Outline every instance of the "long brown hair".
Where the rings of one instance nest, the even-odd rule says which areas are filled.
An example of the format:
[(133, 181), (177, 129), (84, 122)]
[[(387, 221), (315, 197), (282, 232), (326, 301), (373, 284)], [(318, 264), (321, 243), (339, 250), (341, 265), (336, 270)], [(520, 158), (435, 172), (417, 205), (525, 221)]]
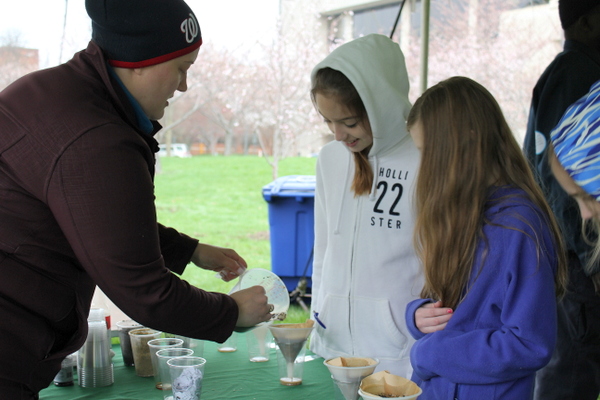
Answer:
[[(368, 118), (364, 104), (356, 89), (349, 79), (341, 72), (328, 67), (318, 70), (315, 77), (314, 84), (311, 90), (311, 98), (316, 108), (316, 95), (320, 94), (326, 97), (333, 97), (340, 103), (345, 105), (348, 109), (357, 119), (359, 124), (366, 125)], [(351, 188), (357, 196), (369, 194), (374, 179), (372, 169), (368, 159), (368, 156), (371, 145), (360, 152), (353, 152), (355, 167), (355, 172)]]
[[(441, 82), (425, 91), (411, 109), (407, 123), (410, 128), (420, 122), (423, 136), (422, 157), (415, 193), (417, 212), (415, 231), (415, 242), (416, 250), (423, 263), (425, 274), (425, 284), (421, 293), (421, 297), (442, 300), (443, 306), (455, 308), (464, 296), (471, 271), (474, 267), (477, 242), (483, 239), (484, 213), (490, 187), (496, 184), (513, 185), (523, 190), (531, 201), (543, 211), (551, 228), (558, 255), (558, 268), (555, 281), (556, 295), (563, 295), (566, 284), (566, 260), (559, 228), (507, 123), (497, 102), (485, 88), (471, 79), (463, 77), (454, 77)], [(542, 244), (538, 242), (538, 260), (540, 255)]]
[[(582, 220), (582, 237), (587, 244), (592, 247), (587, 259), (583, 267), (586, 274), (588, 273), (594, 285), (596, 294), (600, 294), (600, 272), (596, 272), (597, 270), (598, 262), (600, 262), (600, 217), (595, 216), (587, 220)], [(592, 201), (596, 201), (594, 198)]]

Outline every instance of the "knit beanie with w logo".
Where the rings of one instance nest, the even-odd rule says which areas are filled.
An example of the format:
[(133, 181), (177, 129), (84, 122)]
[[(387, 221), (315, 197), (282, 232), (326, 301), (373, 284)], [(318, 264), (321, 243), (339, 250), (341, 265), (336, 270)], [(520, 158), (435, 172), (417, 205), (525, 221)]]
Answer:
[(201, 32), (198, 22), (192, 10), (183, 0), (85, 0), (86, 11), (92, 20), (92, 39), (106, 54), (111, 66), (126, 68), (139, 68), (158, 64), (187, 54), (199, 48), (202, 43)]

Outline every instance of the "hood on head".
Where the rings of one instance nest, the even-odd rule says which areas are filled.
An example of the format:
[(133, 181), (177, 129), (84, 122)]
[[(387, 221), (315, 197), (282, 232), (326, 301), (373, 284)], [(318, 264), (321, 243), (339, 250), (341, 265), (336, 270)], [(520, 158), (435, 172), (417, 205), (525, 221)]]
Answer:
[(394, 42), (386, 36), (378, 34), (372, 34), (352, 40), (340, 46), (333, 51), (323, 60), (315, 66), (311, 74), (311, 82), (314, 86), (314, 80), (318, 70), (328, 67), (341, 72), (353, 83), (365, 106), (373, 134), (373, 145), (368, 155), (373, 156), (402, 140), (408, 133), (405, 122), (411, 107), (408, 97), (409, 89), (409, 83), (404, 56), (398, 44)]

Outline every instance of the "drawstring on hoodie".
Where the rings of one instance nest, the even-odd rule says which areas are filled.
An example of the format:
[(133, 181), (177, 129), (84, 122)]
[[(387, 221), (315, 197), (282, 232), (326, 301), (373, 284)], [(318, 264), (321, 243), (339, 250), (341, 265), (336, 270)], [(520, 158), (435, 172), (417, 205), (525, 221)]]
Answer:
[[(336, 235), (339, 234), (339, 229), (341, 221), (342, 216), (342, 212), (344, 205), (345, 197), (346, 197), (344, 192), (340, 191), (341, 200), (340, 205), (338, 209), (338, 214), (336, 223), (335, 228), (333, 233)], [(350, 174), (346, 173), (345, 175), (345, 179), (344, 188), (348, 187), (349, 180)], [(352, 159), (352, 157), (348, 157), (347, 170), (350, 170), (351, 163)]]
[(370, 201), (374, 201), (376, 199), (376, 195), (378, 179), (378, 159), (377, 155), (373, 155), (373, 181), (370, 193), (369, 198)]

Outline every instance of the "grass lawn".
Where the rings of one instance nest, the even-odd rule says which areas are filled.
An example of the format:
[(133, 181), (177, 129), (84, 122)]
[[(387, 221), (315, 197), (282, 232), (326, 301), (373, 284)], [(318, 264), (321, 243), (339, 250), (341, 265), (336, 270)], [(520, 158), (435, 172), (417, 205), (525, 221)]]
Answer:
[[(262, 196), (262, 187), (273, 181), (271, 168), (263, 158), (252, 156), (197, 156), (190, 158), (165, 157), (160, 159), (161, 168), (155, 179), (156, 204), (159, 223), (176, 229), (205, 243), (234, 249), (245, 259), (250, 268), (258, 268), (271, 269), (271, 264), (268, 213), (268, 204)], [(182, 277), (193, 285), (205, 290), (227, 293), (237, 281), (226, 283), (215, 277), (214, 273), (189, 265)], [(294, 175), (315, 175), (316, 158), (295, 157), (283, 160), (279, 167), (279, 176)], [(301, 310), (291, 309), (287, 322), (298, 322), (294, 319), (304, 320), (307, 316)]]

